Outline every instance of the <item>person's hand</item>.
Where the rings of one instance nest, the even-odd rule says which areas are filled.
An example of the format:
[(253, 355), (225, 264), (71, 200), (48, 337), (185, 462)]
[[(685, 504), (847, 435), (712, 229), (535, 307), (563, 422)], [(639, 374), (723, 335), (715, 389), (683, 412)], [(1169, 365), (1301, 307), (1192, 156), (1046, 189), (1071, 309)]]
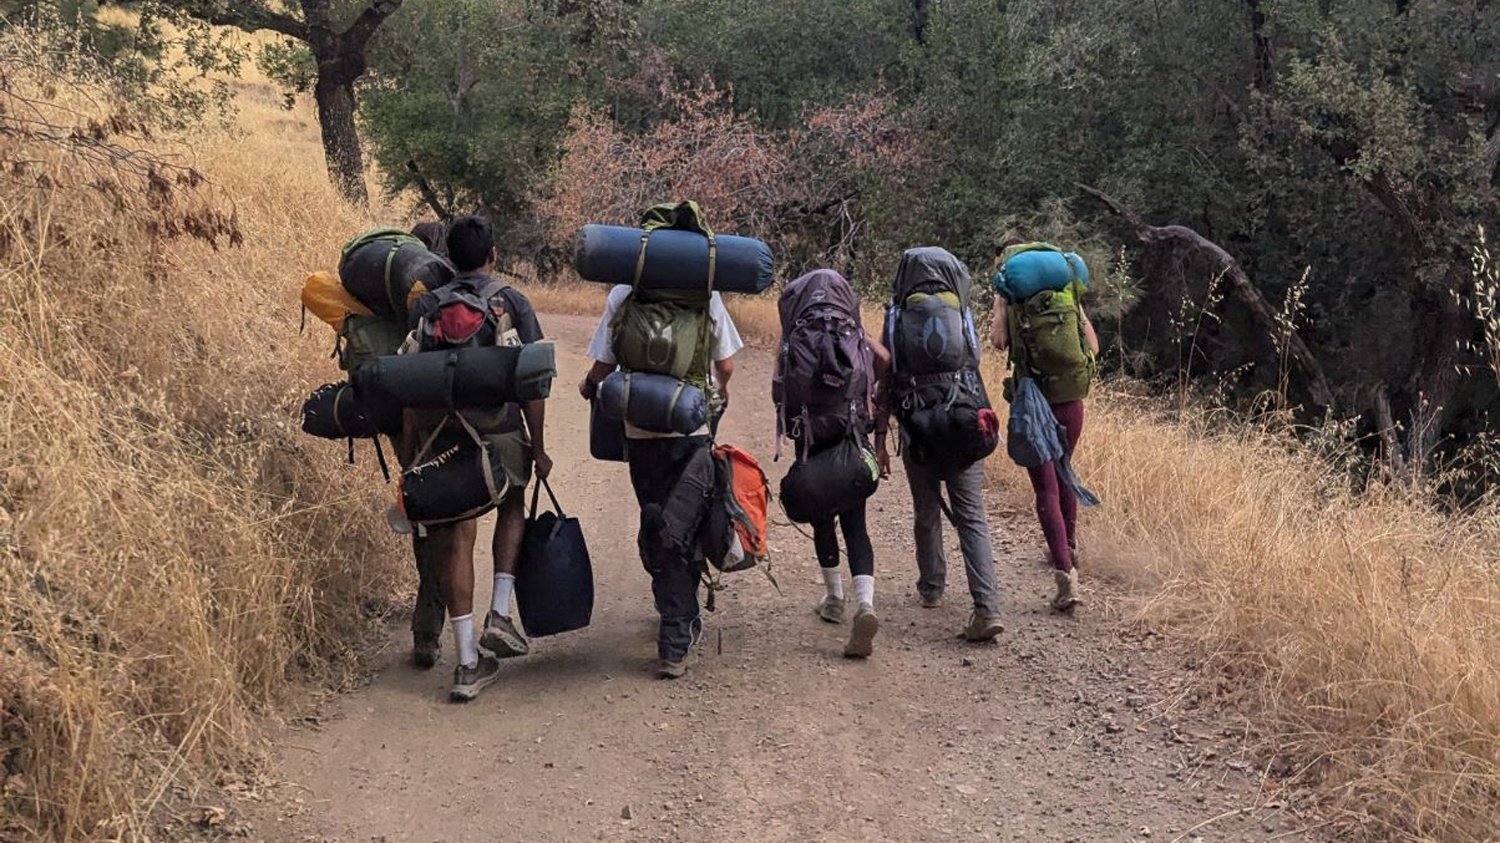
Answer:
[(549, 455), (543, 450), (537, 450), (534, 455), (534, 465), (536, 476), (541, 480), (547, 480), (553, 467), (553, 462)]
[(886, 449), (883, 447), (877, 450), (876, 456), (880, 479), (889, 479), (891, 475), (890, 455)]
[(597, 391), (597, 384), (592, 381), (586, 374), (579, 384), (579, 392), (583, 399), (587, 401), (592, 401)]

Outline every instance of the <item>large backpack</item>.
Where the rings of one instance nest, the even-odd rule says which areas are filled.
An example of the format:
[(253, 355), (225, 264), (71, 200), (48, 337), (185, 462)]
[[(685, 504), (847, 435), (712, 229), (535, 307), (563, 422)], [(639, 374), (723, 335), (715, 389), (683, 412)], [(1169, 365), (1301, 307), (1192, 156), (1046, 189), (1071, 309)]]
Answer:
[[(1072, 276), (1061, 289), (1043, 289), (1007, 307), (1007, 315), (1012, 373), (1005, 383), (1005, 396), (1012, 397), (1016, 381), (1032, 377), (1049, 403), (1063, 403), (1086, 398), (1097, 371), (1096, 357), (1088, 348), (1081, 313), (1081, 300), (1087, 278), (1087, 269), (1079, 256), (1068, 254), (1066, 265)], [(1028, 244), (1008, 250), (1004, 256), (1007, 263), (1018, 254), (1060, 250), (1047, 244)]]
[[(611, 323), (611, 344), (618, 364), (625, 370), (665, 375), (708, 390), (712, 360), (712, 321), (709, 310), (713, 287), (716, 253), (715, 237), (696, 202), (686, 201), (675, 204), (660, 204), (648, 210), (642, 218), (642, 235), (633, 290), (617, 311)], [(709, 240), (709, 268), (705, 286), (702, 290), (656, 290), (639, 286), (652, 231), (664, 228), (695, 231)]]
[(915, 460), (943, 472), (959, 470), (990, 455), (999, 444), (999, 420), (992, 409), (979, 371), (979, 343), (970, 306), (972, 284), (966, 266), (949, 252), (936, 246), (907, 249), (900, 264), (886, 318), (885, 338), (891, 353), (893, 407), (901, 424), (903, 443)]
[(790, 282), (784, 290), (778, 304), (781, 328), (779, 363), (772, 390), (777, 412), (778, 445), (782, 434), (797, 442), (799, 456), (841, 437), (864, 435), (870, 419), (873, 384), (873, 357), (862, 324), (858, 299), (850, 284), (839, 273), (821, 268)]

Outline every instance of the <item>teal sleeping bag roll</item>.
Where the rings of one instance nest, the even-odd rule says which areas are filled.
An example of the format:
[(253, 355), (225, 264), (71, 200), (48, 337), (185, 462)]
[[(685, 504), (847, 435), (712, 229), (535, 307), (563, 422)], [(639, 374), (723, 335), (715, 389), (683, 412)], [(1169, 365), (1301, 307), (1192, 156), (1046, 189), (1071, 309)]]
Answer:
[[(648, 241), (640, 281), (642, 288), (666, 290), (702, 290), (708, 286), (709, 256), (708, 238), (694, 231), (662, 228), (652, 232)], [(576, 271), (586, 280), (609, 284), (634, 284), (643, 232), (640, 228), (586, 224), (580, 231), (575, 244), (574, 263)], [(715, 239), (716, 248), (713, 289), (725, 293), (760, 293), (770, 287), (774, 278), (774, 261), (769, 245), (757, 239), (719, 234)]]
[(1075, 280), (1086, 287), (1090, 280), (1087, 266), (1081, 256), (1071, 252), (1063, 252), (1053, 247), (1038, 246), (1008, 256), (993, 281), (995, 291), (1009, 303), (1023, 301), (1042, 291), (1061, 291)]

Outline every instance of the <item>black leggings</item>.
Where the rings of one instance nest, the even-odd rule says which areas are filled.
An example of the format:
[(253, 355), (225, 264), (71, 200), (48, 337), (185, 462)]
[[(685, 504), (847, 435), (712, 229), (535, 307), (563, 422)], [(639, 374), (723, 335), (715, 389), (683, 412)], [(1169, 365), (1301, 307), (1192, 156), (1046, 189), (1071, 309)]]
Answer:
[(839, 563), (839, 547), (835, 520), (842, 529), (852, 576), (873, 575), (874, 567), (873, 550), (867, 527), (865, 502), (861, 502), (858, 506), (825, 520), (813, 523), (815, 549), (820, 566), (824, 568), (836, 568)]

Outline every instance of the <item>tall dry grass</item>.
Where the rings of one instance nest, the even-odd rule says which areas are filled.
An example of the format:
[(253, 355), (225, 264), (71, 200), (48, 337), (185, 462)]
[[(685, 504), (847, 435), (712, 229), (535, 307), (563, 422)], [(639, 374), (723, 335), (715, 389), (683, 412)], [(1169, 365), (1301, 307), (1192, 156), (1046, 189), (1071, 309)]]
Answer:
[[(1292, 771), (1328, 794), (1334, 817), (1362, 839), (1493, 841), (1500, 818), (1500, 510), (1493, 506), (1465, 515), (1442, 510), (1417, 490), (1376, 487), (1359, 489), (1314, 448), (1298, 444), (1286, 432), (1226, 423), (1205, 413), (1166, 411), (1152, 400), (1110, 392), (1091, 401), (1078, 459), (1081, 477), (1105, 502), (1082, 518), (1085, 574), (1123, 582), (1141, 603), (1141, 618), (1199, 646), (1210, 657), (1201, 676), (1244, 708), (1275, 768)], [(990, 463), (993, 480), (1018, 504), (1031, 500), (1025, 475), (1002, 459)]]
[(329, 266), (344, 238), (369, 222), (340, 204), (322, 172), (320, 151), (298, 117), (264, 108), (246, 90), (248, 133), (206, 133), (183, 143), (141, 140), (127, 109), (102, 88), (28, 71), (7, 43), (3, 114), (37, 116), (118, 150), (171, 155), (208, 179), (156, 163), (149, 174), (129, 161), (102, 161), (82, 146), (15, 130), (0, 135), (0, 555), (0, 833), (60, 839), (143, 839), (203, 781), (252, 757), (257, 716), (277, 711), (301, 677), (340, 682), (357, 666), (357, 642), (374, 621), (371, 601), (391, 592), (403, 556), (380, 519), (384, 492), (370, 469), (348, 470), (338, 446), (309, 440), (297, 429), (296, 410), (308, 389), (333, 375), (326, 329), (299, 336), (296, 291), (307, 269)]

